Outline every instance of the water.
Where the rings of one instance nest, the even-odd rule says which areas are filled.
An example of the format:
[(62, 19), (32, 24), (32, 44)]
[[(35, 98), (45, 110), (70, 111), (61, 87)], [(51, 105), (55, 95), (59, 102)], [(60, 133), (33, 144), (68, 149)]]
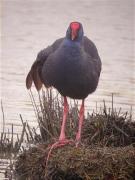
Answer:
[[(9, 180), (9, 178), (5, 178), (5, 171), (10, 172), (9, 164), (12, 164), (10, 160), (8, 159), (6, 159), (0, 158), (0, 180)], [(13, 179), (12, 178), (12, 180), (13, 180)]]
[[(96, 101), (101, 105), (104, 98), (110, 106), (111, 97), (111, 93), (114, 92), (116, 97), (114, 99), (116, 107), (122, 107), (124, 111), (129, 109), (132, 104), (134, 111), (135, 107), (135, 76), (134, 71), (135, 67), (134, 58), (134, 4), (134, 0), (115, 0), (111, 1), (105, 0), (46, 0), (30, 0), (26, 1), (16, 0), (2, 0), (2, 11), (1, 15), (2, 21), (2, 29), (1, 38), (2, 42), (1, 65), (1, 93), (6, 122), (8, 124), (14, 123), (15, 124), (20, 125), (19, 114), (21, 113), (24, 119), (29, 121), (32, 125), (36, 124), (35, 117), (28, 93), (25, 87), (25, 79), (28, 72), (39, 51), (50, 44), (56, 39), (64, 36), (70, 21), (79, 21), (83, 24), (85, 33), (96, 45), (102, 60), (103, 66), (102, 72), (98, 88), (96, 92), (88, 97), (85, 104), (91, 109), (95, 107)], [(1, 124), (2, 122), (2, 115), (1, 117)], [(16, 131), (19, 130), (17, 126)], [(1, 125), (0, 132), (2, 129)]]

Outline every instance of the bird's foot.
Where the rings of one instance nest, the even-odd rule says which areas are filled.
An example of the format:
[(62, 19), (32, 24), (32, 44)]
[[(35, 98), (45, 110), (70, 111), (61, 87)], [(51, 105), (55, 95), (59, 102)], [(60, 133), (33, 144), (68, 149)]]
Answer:
[(80, 140), (75, 140), (75, 146), (76, 148), (81, 147), (85, 147), (85, 144)]
[(80, 141), (75, 141), (75, 145), (77, 148), (80, 144)]
[(77, 149), (79, 147), (84, 145), (83, 144), (81, 141), (81, 140), (75, 140), (75, 145)]
[(81, 137), (80, 133), (77, 133), (76, 136), (75, 142), (75, 146), (78, 147), (81, 145), (83, 145), (81, 141)]
[(64, 139), (60, 140), (59, 140), (50, 146), (49, 145), (49, 150), (46, 161), (46, 167), (47, 165), (49, 160), (52, 150), (66, 145), (68, 144), (72, 144), (76, 143), (72, 140)]

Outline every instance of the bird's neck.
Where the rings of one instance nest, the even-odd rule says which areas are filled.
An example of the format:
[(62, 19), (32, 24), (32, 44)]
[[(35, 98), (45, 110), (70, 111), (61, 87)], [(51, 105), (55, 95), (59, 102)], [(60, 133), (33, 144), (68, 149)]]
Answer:
[(63, 42), (63, 46), (64, 45), (72, 47), (80, 47), (81, 45), (81, 41), (74, 41), (67, 38), (65, 38)]

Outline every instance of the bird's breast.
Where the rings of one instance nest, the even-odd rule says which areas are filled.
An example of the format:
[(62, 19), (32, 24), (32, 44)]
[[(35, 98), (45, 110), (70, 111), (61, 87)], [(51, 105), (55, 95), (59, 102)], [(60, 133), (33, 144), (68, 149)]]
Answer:
[(44, 80), (44, 84), (48, 86), (54, 86), (62, 95), (72, 97), (70, 98), (75, 98), (79, 99), (84, 98), (91, 92), (89, 91), (93, 91), (93, 85), (90, 83), (93, 81), (92, 76), (92, 72), (90, 68), (90, 64), (86, 57), (85, 53), (83, 53), (79, 47), (74, 47), (70, 48), (66, 46), (64, 46), (60, 49), (59, 49), (48, 58), (43, 67), (42, 75)]

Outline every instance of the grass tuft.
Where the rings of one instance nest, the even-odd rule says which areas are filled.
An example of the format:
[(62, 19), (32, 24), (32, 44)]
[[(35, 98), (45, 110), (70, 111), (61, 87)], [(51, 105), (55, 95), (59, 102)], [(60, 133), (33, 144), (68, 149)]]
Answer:
[[(123, 114), (121, 113), (121, 109), (119, 110), (114, 109), (113, 100), (112, 101), (112, 109), (106, 107), (105, 101), (103, 108), (98, 112), (97, 110), (91, 114), (88, 113), (87, 117), (85, 117), (84, 125), (82, 135), (82, 144), (78, 149), (73, 145), (67, 145), (62, 148), (58, 148), (53, 150), (47, 167), (45, 167), (45, 163), (48, 152), (49, 151), (48, 146), (50, 143), (54, 142), (59, 135), (63, 109), (63, 103), (61, 99), (58, 95), (54, 95), (50, 89), (46, 91), (42, 91), (41, 96), (39, 93), (39, 98), (40, 106), (37, 105), (33, 97), (32, 92), (30, 92), (33, 105), (37, 118), (39, 124), (40, 134), (34, 134), (34, 140), (35, 146), (23, 151), (18, 157), (16, 161), (15, 169), (15, 173), (18, 180), (24, 179), (49, 180), (102, 180), (100, 179), (108, 180), (112, 180), (116, 179), (123, 180), (133, 180), (135, 176), (135, 121), (131, 121), (131, 115), (127, 113)], [(66, 134), (70, 137), (74, 139), (78, 124), (78, 105), (75, 101), (74, 104), (71, 104), (67, 122)], [(37, 136), (39, 140), (35, 141)]]

